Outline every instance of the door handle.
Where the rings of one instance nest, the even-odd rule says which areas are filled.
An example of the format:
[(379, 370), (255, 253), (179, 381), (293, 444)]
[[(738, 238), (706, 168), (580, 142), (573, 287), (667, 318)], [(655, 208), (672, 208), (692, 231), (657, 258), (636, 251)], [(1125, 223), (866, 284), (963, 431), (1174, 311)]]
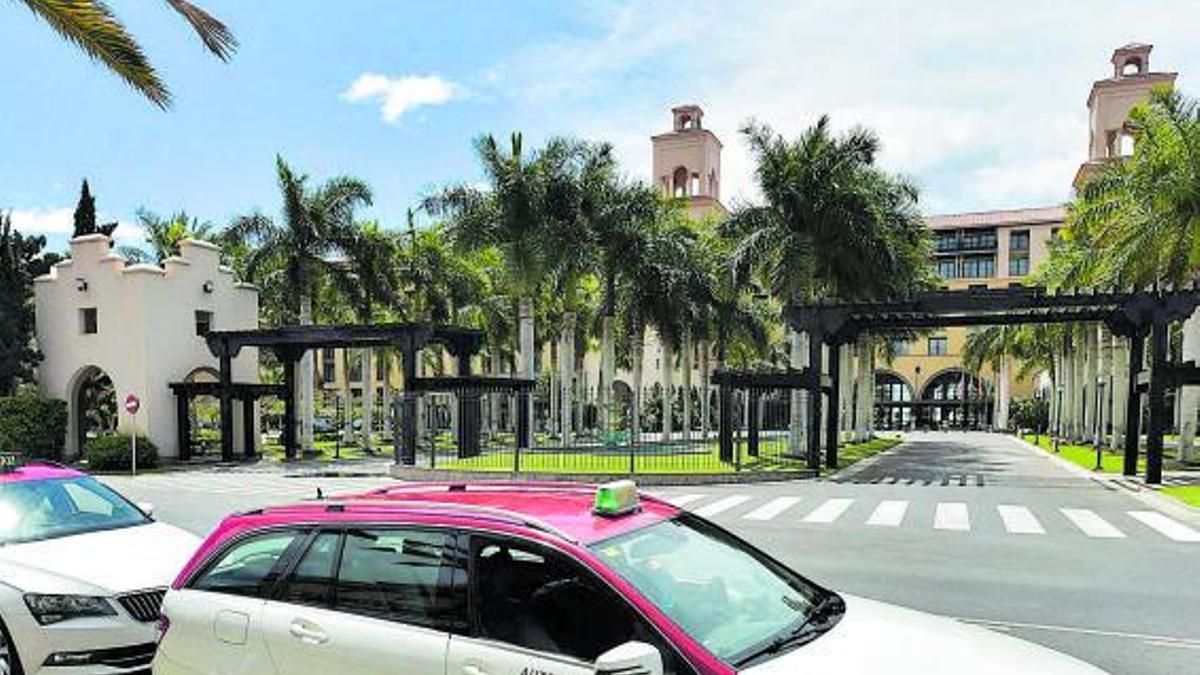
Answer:
[(290, 634), (303, 642), (316, 645), (325, 644), (328, 640), (328, 636), (317, 627), (297, 619), (290, 624)]

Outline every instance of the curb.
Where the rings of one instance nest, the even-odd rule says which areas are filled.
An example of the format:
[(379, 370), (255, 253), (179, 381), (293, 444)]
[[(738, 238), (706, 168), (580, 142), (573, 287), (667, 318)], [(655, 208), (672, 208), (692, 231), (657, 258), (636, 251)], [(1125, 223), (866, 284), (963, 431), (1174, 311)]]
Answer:
[(1145, 486), (1130, 486), (1123, 475), (1103, 474), (1088, 470), (1053, 454), (1016, 436), (1006, 435), (1013, 442), (1051, 461), (1062, 468), (1076, 475), (1094, 481), (1107, 489), (1120, 491), (1150, 507), (1196, 525), (1200, 525), (1200, 509), (1192, 507), (1177, 500), (1161, 495), (1153, 488)]
[(841, 469), (830, 475), (823, 478), (823, 480), (830, 481), (834, 481), (843, 480), (869, 468), (878, 462), (889, 456), (902, 450), (908, 442), (907, 434), (900, 434), (900, 442), (891, 448), (863, 460)]
[(395, 479), (409, 481), (436, 481), (441, 482), (474, 481), (551, 482), (569, 482), (587, 484), (603, 483), (618, 480), (633, 479), (640, 485), (659, 486), (723, 485), (734, 484), (753, 484), (777, 482), (791, 482), (814, 479), (814, 473), (808, 470), (752, 473), (710, 474), (568, 474), (564, 473), (459, 471), (410, 467), (393, 465), (387, 474)]

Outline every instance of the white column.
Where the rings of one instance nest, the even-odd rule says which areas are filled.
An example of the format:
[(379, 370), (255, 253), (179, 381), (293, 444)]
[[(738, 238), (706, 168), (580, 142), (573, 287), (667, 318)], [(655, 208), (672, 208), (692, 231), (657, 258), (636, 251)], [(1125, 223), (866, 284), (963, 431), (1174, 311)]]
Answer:
[(673, 431), (673, 417), (672, 412), (674, 396), (674, 351), (668, 340), (664, 336), (659, 335), (662, 352), (661, 375), (662, 397), (662, 438), (663, 442), (670, 441)]
[[(315, 413), (314, 392), (315, 381), (314, 374), (314, 349), (307, 349), (304, 353), (298, 364), (299, 371), (297, 379), (297, 402), (300, 413), (298, 443), (302, 450), (312, 450), (314, 442), (313, 434)], [(305, 295), (300, 298), (300, 312), (299, 321), (302, 326), (313, 325), (311, 297)]]
[(1098, 357), (1097, 334), (1094, 326), (1088, 325), (1083, 327), (1085, 332), (1084, 343), (1086, 348), (1084, 378), (1085, 393), (1084, 428), (1083, 438), (1087, 442), (1095, 442), (1098, 401), (1098, 390), (1097, 386), (1098, 372), (1097, 361)]
[(694, 345), (690, 338), (690, 333), (685, 335), (680, 358), (682, 407), (683, 413), (683, 418), (681, 432), (685, 443), (691, 440), (691, 423), (692, 401), (691, 397), (693, 376), (692, 369), (693, 362), (692, 357), (692, 352)]
[[(1185, 386), (1180, 389), (1180, 429), (1178, 457), (1181, 461), (1189, 461), (1196, 455), (1195, 441), (1197, 422), (1197, 409), (1200, 404), (1200, 386)], [(1182, 358), (1184, 362), (1200, 363), (1200, 312), (1196, 312), (1183, 323)]]
[(632, 338), (633, 347), (632, 362), (632, 394), (630, 419), (631, 423), (631, 442), (640, 443), (642, 436), (641, 416), (644, 360), (644, 329), (639, 327)]
[(560, 379), (560, 418), (562, 446), (566, 447), (572, 444), (574, 407), (573, 402), (575, 354), (575, 328), (576, 316), (574, 312), (565, 312), (563, 316), (562, 335), (560, 341), (559, 361)]
[(615, 369), (615, 347), (613, 317), (606, 314), (601, 321), (601, 356), (600, 379), (598, 387), (598, 398), (600, 418), (600, 425), (606, 437), (612, 431), (612, 421)]
[(1106, 446), (1109, 442), (1107, 437), (1109, 424), (1111, 420), (1112, 378), (1112, 349), (1111, 338), (1106, 327), (1102, 324), (1098, 324), (1096, 330), (1098, 348), (1097, 353), (1097, 360), (1098, 384), (1097, 393), (1100, 399), (1097, 423), (1098, 427), (1099, 443)]
[(1128, 340), (1124, 337), (1112, 335), (1112, 437), (1110, 442), (1113, 449), (1123, 448), (1125, 430), (1127, 421), (1126, 406), (1128, 391), (1129, 357)]
[(862, 442), (869, 440), (874, 416), (874, 411), (872, 403), (874, 391), (873, 347), (868, 338), (862, 337), (856, 345), (857, 364), (856, 368), (857, 394), (855, 403), (857, 407), (855, 433), (855, 442)]
[[(519, 337), (519, 372), (523, 378), (531, 380), (535, 379), (535, 350), (533, 308), (532, 298), (521, 298), (518, 303)], [(530, 428), (530, 439), (534, 437), (534, 396), (527, 396), (528, 401), (527, 412)]]
[(997, 376), (997, 395), (995, 417), (995, 426), (1002, 431), (1009, 428), (1010, 379), (1011, 370), (1008, 356), (1001, 355)]
[(363, 363), (363, 391), (362, 395), (363, 407), (363, 446), (368, 449), (373, 447), (375, 388), (376, 384), (373, 356), (373, 350), (368, 347), (363, 349), (362, 355)]
[(708, 340), (702, 340), (699, 345), (700, 351), (700, 377), (701, 381), (699, 387), (701, 422), (700, 426), (702, 438), (708, 438), (710, 411), (710, 380), (711, 376), (709, 351), (711, 346)]
[[(800, 389), (794, 389), (791, 393), (789, 428), (789, 454), (796, 456), (803, 456), (807, 452), (806, 439), (807, 393)], [(789, 366), (793, 369), (801, 369), (807, 367), (809, 358), (808, 349), (808, 338), (806, 334), (789, 328)]]
[(342, 442), (346, 444), (352, 443), (354, 439), (354, 434), (352, 420), (352, 410), (353, 398), (350, 380), (350, 351), (347, 347), (340, 350), (341, 360), (341, 380), (343, 419)]

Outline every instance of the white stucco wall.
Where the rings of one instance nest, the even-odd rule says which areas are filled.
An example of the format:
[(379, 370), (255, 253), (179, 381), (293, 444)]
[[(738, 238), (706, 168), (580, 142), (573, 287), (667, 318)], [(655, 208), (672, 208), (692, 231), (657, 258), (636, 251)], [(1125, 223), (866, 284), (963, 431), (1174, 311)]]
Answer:
[[(67, 400), (70, 421), (65, 452), (68, 457), (78, 454), (74, 392), (81, 374), (89, 367), (98, 367), (111, 377), (119, 404), (119, 430), (147, 435), (165, 457), (178, 457), (176, 434), (176, 402), (168, 383), (181, 381), (199, 367), (216, 369), (219, 365), (196, 330), (195, 311), (212, 312), (212, 330), (255, 329), (258, 322), (258, 292), (253, 286), (236, 282), (231, 271), (220, 266), (220, 250), (212, 244), (188, 240), (181, 243), (181, 255), (158, 265), (130, 265), (113, 251), (106, 235), (87, 235), (70, 241), (70, 258), (56, 265), (49, 274), (36, 280), (35, 297), (38, 345), (44, 357), (37, 371), (42, 395)], [(258, 382), (258, 355), (256, 349), (244, 349), (232, 364), (234, 382)], [(91, 306), (97, 309), (97, 333), (84, 335), (80, 311)], [(128, 393), (135, 393), (143, 403), (135, 421), (120, 404)], [(240, 410), (234, 412), (237, 426), (241, 427)], [(211, 292), (204, 291), (210, 281)]]

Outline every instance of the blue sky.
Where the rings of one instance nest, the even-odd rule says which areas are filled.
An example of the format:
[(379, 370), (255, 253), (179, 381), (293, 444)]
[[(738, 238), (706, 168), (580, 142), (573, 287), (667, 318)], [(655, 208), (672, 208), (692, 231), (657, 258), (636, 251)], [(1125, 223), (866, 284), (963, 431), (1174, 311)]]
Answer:
[(1062, 202), (1087, 145), (1086, 99), (1092, 80), (1109, 75), (1112, 48), (1131, 41), (1154, 43), (1153, 68), (1180, 72), (1179, 87), (1200, 96), (1200, 44), (1194, 38), (1200, 6), (1189, 0), (942, 1), (839, 0), (780, 2), (408, 2), (373, 0), (202, 0), (201, 5), (230, 24), (242, 46), (227, 65), (208, 56), (188, 29), (163, 3), (144, 0), (110, 0), (109, 4), (136, 34), (172, 89), (176, 104), (163, 113), (63, 41), (16, 2), (0, 2), (0, 204), (25, 231), (47, 233), (60, 248), (82, 177), (90, 179), (102, 217), (123, 222), (122, 236), (135, 239), (134, 214), (140, 206), (164, 214), (181, 208), (221, 225), (239, 213), (279, 211), (272, 164), (277, 153), (316, 179), (350, 173), (370, 182), (376, 202), (364, 215), (398, 227), (408, 206), (438, 185), (479, 179), (470, 139), (483, 132), (523, 131), (534, 142), (563, 132), (614, 143), (629, 174), (649, 178), (649, 136), (668, 127), (670, 105), (694, 101), (706, 107), (706, 122), (724, 141), (725, 201), (754, 200), (752, 168), (736, 129), (753, 116), (792, 136), (824, 112), (841, 128), (863, 123), (881, 133), (885, 166), (912, 177), (923, 189), (923, 208), (931, 213)]

